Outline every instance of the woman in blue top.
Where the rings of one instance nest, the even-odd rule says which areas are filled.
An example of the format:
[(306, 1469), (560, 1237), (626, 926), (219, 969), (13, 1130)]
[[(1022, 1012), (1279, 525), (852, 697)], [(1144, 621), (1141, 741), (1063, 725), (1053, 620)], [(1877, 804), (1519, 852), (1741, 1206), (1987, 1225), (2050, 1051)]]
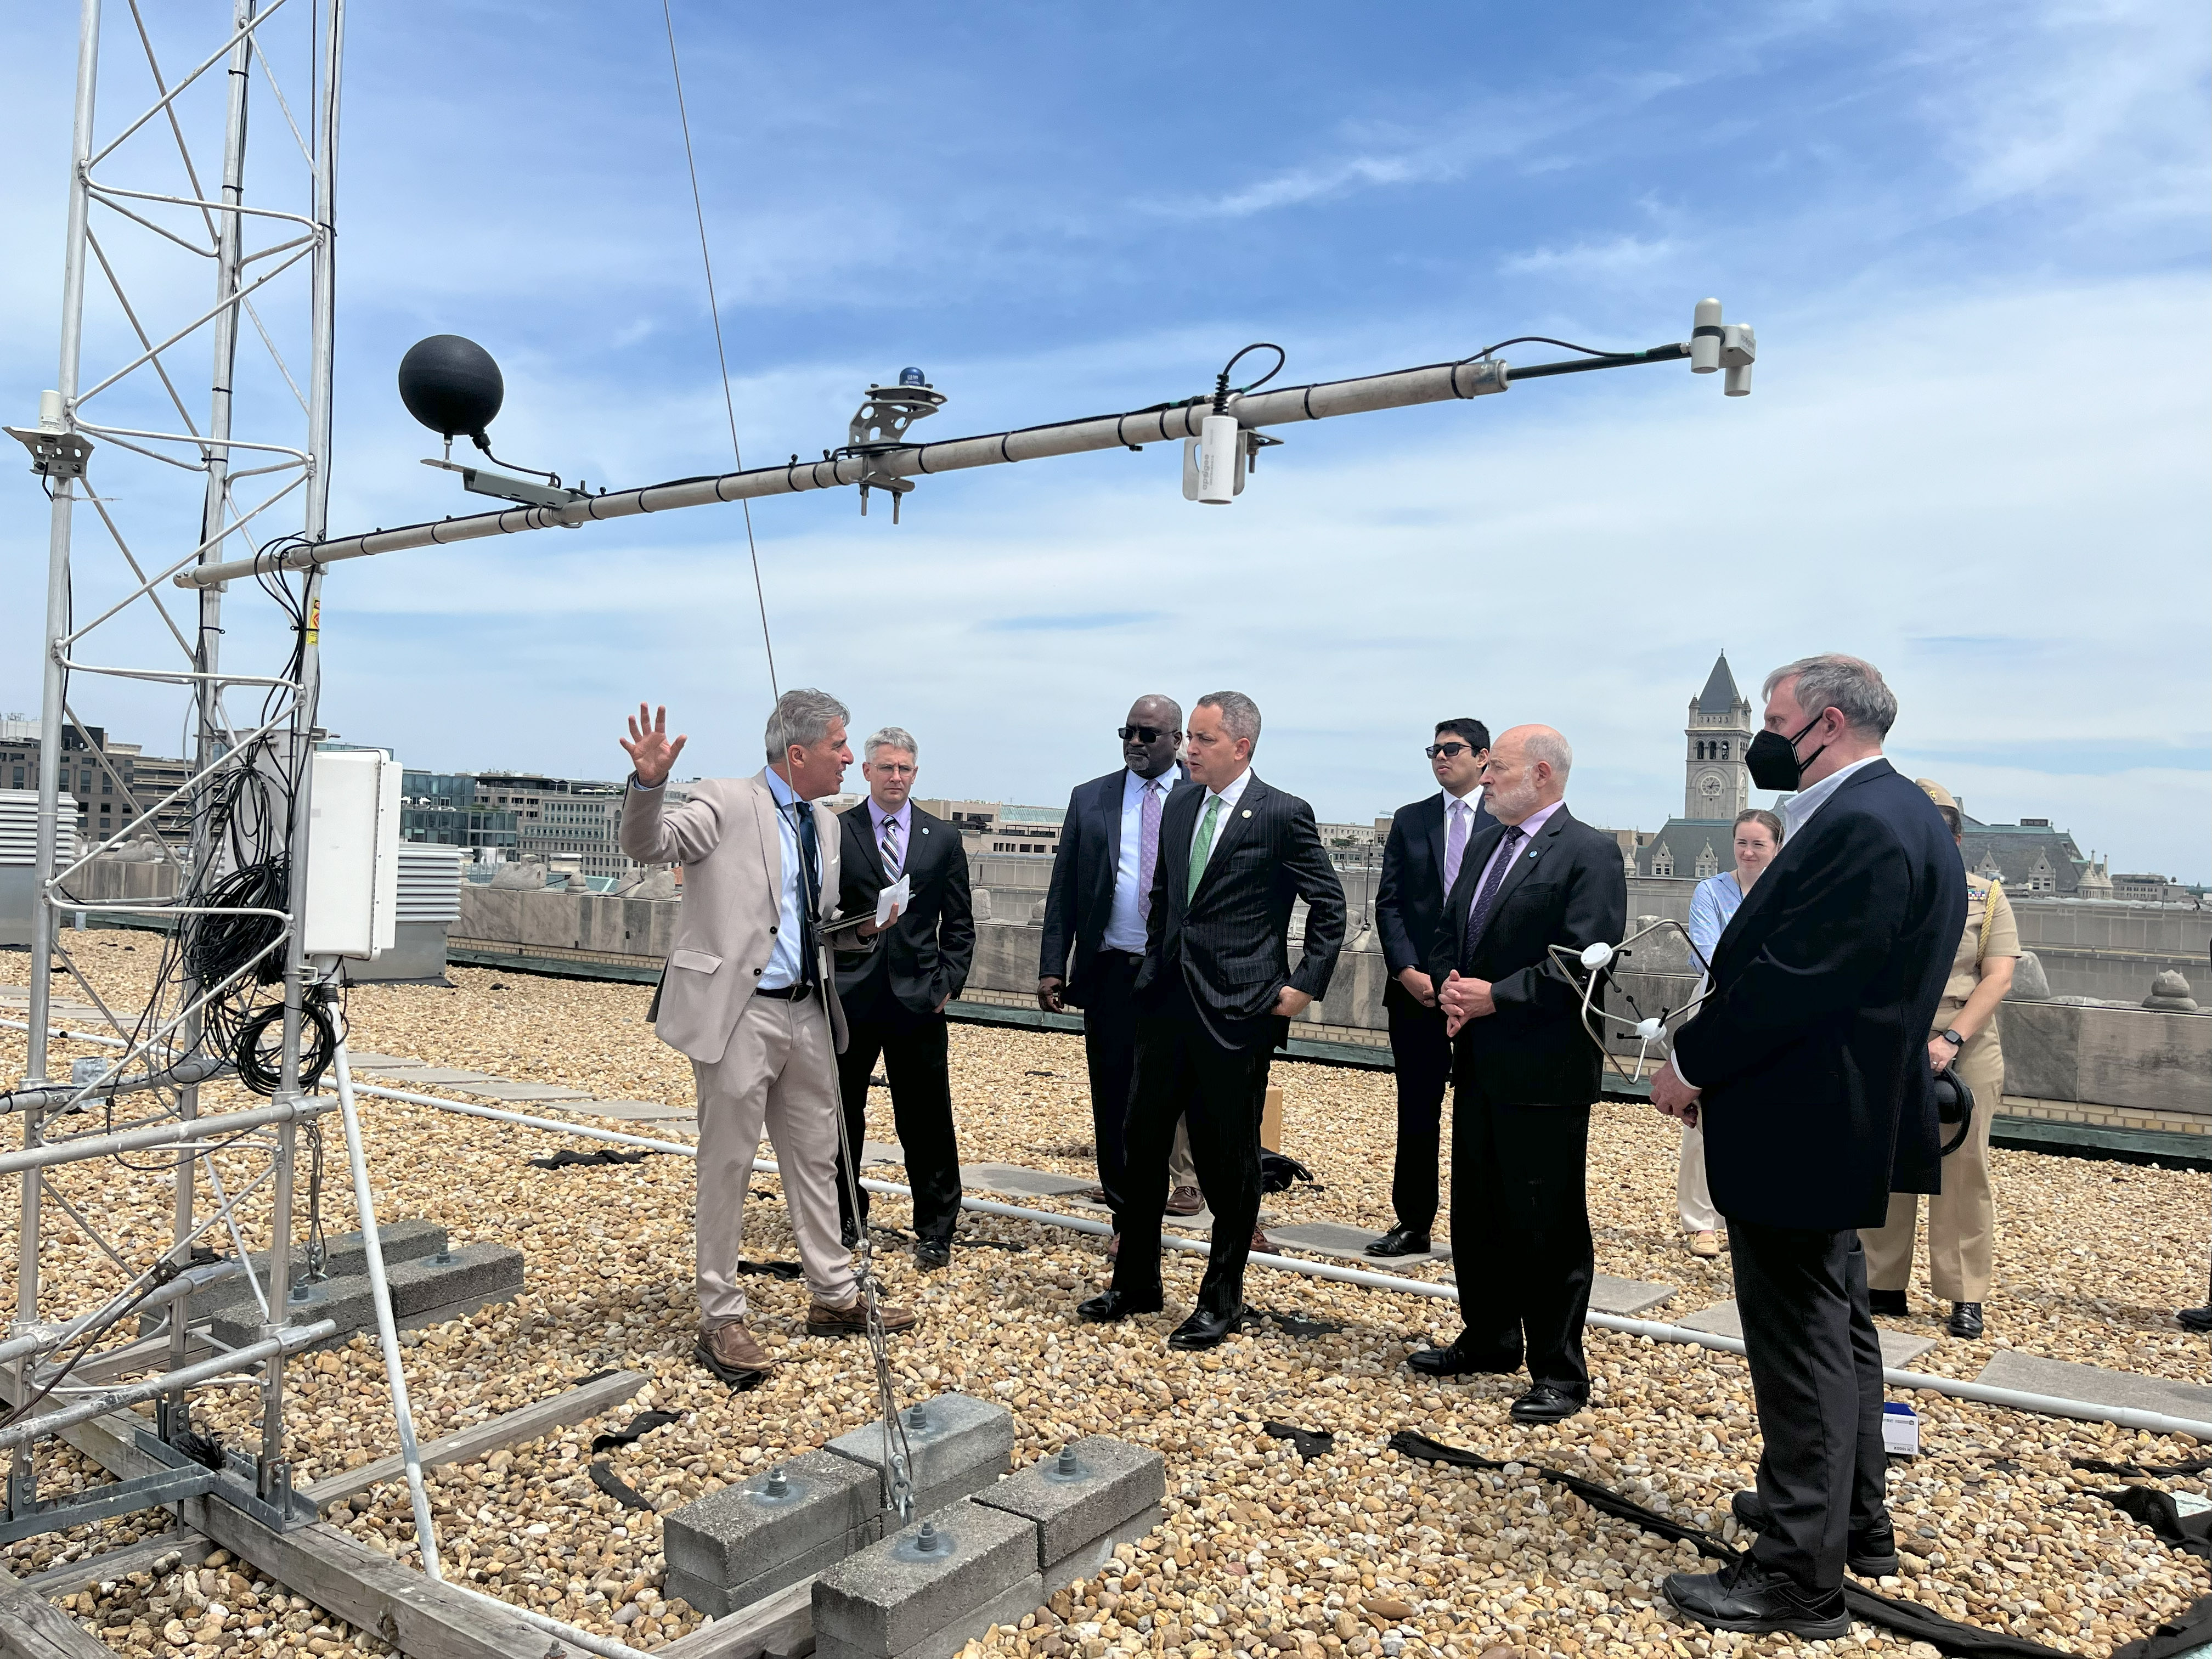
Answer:
[[(1686, 929), (1701, 957), (1709, 964), (1720, 938), (1749, 890), (1779, 850), (1784, 826), (1776, 813), (1752, 808), (1739, 814), (1734, 826), (1735, 868), (1705, 879), (1693, 891)], [(1718, 1256), (1717, 1218), (1710, 1197), (1704, 1162), (1701, 1128), (1685, 1124), (1678, 1172), (1678, 1208), (1692, 1255), (1709, 1259)]]

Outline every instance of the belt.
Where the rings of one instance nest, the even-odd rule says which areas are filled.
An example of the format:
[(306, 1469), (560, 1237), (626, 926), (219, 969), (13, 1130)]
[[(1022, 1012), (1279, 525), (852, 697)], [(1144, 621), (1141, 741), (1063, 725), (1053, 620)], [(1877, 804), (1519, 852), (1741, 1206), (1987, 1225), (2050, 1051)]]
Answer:
[(772, 988), (757, 988), (755, 996), (785, 1001), (793, 1001), (804, 999), (811, 994), (812, 988), (802, 981), (786, 987)]

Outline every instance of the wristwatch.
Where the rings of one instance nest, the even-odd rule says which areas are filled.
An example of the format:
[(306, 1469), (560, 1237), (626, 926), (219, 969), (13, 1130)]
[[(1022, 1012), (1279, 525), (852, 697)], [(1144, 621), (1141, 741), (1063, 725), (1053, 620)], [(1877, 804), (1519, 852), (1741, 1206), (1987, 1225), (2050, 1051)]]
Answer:
[(1956, 1048), (1962, 1049), (1966, 1045), (1967, 1039), (1956, 1031), (1955, 1028), (1946, 1028), (1940, 1035), (1942, 1039), (1950, 1043)]

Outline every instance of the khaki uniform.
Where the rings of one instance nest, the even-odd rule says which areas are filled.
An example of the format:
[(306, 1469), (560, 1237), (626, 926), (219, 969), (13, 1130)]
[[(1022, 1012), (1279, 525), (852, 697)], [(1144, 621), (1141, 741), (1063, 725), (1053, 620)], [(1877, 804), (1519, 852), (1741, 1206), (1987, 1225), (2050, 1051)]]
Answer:
[[(1942, 1301), (1979, 1303), (1985, 1300), (1992, 1275), (1994, 1205), (1987, 1159), (1991, 1124), (2002, 1100), (2003, 1069), (1997, 1018), (1993, 1015), (1953, 1061), (1954, 1069), (1972, 1091), (1975, 1101), (1971, 1133), (1963, 1145), (1942, 1160), (1942, 1193), (1927, 1198), (1930, 1288)], [(1931, 1039), (1954, 1023), (1981, 979), (1985, 961), (2021, 955), (2016, 921), (2000, 884), (1969, 872), (1967, 923), (1929, 1035)], [(1884, 1226), (1862, 1231), (1870, 1289), (1904, 1290), (1911, 1277), (1920, 1194), (1892, 1194)], [(1956, 1127), (1943, 1126), (1947, 1141)]]

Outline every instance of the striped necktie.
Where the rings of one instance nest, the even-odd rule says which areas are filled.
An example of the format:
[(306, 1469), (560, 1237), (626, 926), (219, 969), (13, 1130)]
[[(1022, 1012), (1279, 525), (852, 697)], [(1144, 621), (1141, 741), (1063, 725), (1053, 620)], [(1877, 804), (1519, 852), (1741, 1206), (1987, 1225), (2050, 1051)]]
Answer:
[(894, 817), (887, 817), (883, 821), (879, 848), (886, 874), (894, 883), (898, 878), (902, 865), (898, 837), (898, 821)]
[(1187, 885), (1186, 902), (1193, 897), (1200, 881), (1213, 843), (1222, 803), (1219, 795), (1211, 795), (1200, 825), (1198, 838), (1192, 850)]

